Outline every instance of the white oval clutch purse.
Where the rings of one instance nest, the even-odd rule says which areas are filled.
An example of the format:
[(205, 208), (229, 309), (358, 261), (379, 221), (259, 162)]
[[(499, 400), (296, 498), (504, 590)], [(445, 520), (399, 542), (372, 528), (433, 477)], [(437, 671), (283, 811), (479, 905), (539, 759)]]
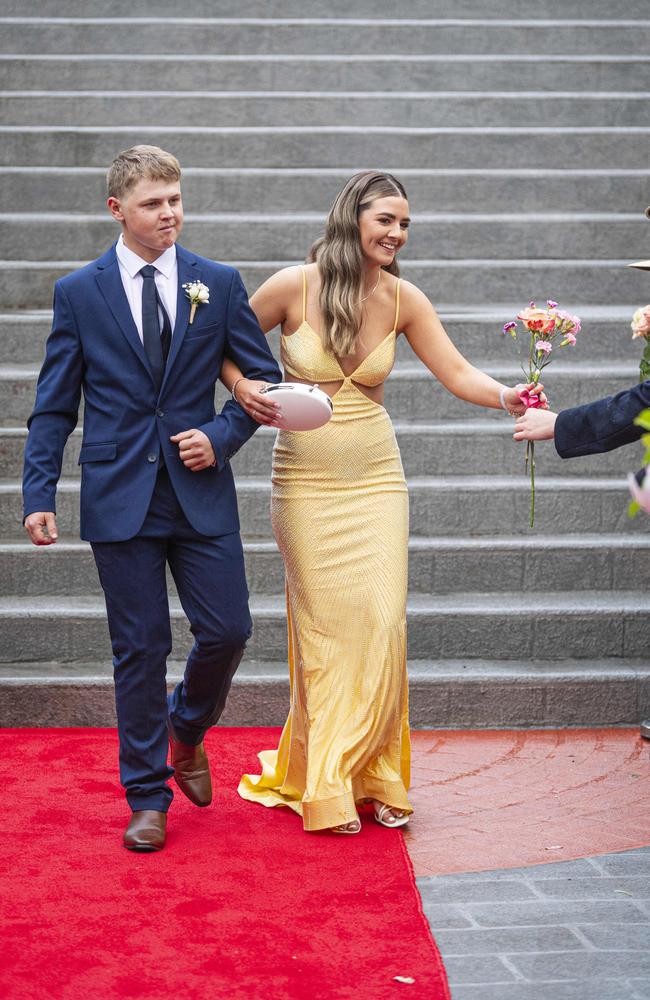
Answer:
[(273, 401), (280, 404), (282, 411), (282, 416), (277, 425), (282, 429), (293, 431), (304, 431), (313, 430), (323, 426), (330, 420), (333, 412), (333, 403), (329, 396), (316, 385), (291, 382), (282, 382), (267, 386), (262, 392), (272, 397)]

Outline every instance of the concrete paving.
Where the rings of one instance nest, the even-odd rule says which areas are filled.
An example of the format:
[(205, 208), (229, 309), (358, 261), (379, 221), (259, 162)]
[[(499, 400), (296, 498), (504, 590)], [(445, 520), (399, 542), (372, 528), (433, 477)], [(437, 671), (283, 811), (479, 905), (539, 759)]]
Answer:
[(442, 954), (454, 1000), (648, 1000), (650, 996), (650, 847), (531, 867), (492, 870), (478, 873), (422, 877), (417, 879), (425, 913)]
[(405, 835), (427, 918), (446, 965), (453, 1000), (646, 1000), (650, 997), (650, 744), (634, 729), (574, 731), (462, 732), (423, 731), (414, 733), (411, 799), (415, 811)]

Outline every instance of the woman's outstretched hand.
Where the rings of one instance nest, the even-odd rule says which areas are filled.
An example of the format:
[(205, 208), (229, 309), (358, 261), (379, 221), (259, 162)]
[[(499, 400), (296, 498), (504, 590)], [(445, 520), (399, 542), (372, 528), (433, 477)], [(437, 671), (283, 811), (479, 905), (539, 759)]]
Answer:
[(514, 416), (520, 416), (530, 409), (548, 409), (548, 402), (541, 383), (531, 383), (525, 384), (519, 384), (513, 387), (509, 387), (503, 395), (505, 405), (509, 413)]
[(263, 391), (270, 383), (262, 381), (251, 380), (243, 378), (237, 381), (235, 388), (235, 395), (237, 403), (244, 409), (247, 414), (260, 424), (271, 426), (277, 426), (281, 413), (280, 405), (265, 395)]

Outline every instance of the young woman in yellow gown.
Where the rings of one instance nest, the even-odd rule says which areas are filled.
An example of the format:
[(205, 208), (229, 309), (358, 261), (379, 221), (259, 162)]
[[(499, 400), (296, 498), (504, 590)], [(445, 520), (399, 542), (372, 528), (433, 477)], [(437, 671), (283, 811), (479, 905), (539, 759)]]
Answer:
[[(281, 358), (287, 380), (318, 384), (334, 401), (331, 422), (312, 432), (279, 431), (273, 454), (271, 515), (275, 537), (285, 564), (291, 694), (290, 712), (277, 749), (260, 752), (261, 774), (242, 776), (239, 795), (267, 806), (286, 805), (301, 815), (305, 830), (330, 829), (339, 833), (359, 833), (358, 804), (371, 801), (378, 821), (389, 828), (405, 825), (412, 810), (408, 797), (410, 758), (406, 648), (408, 494), (395, 434), (383, 402), (383, 384), (393, 366), (398, 335), (405, 335), (416, 354), (451, 393), (470, 402), (519, 413), (525, 410), (516, 388), (506, 387), (472, 366), (453, 346), (426, 295), (400, 278), (395, 256), (408, 240), (409, 206), (403, 186), (390, 174), (368, 171), (355, 175), (338, 195), (328, 217), (325, 235), (313, 246), (307, 266), (285, 268), (266, 280), (250, 301), (264, 332), (281, 327)], [(264, 383), (247, 381), (233, 364), (226, 361), (221, 378), (245, 410), (260, 423), (273, 425), (278, 417), (274, 404), (259, 392)]]

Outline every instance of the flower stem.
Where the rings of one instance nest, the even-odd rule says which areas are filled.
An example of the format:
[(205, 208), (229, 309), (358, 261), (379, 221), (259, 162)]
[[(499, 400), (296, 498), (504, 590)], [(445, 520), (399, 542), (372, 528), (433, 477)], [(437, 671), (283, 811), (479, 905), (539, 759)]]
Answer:
[(534, 527), (535, 509), (535, 469), (534, 446), (534, 441), (530, 441), (530, 465), (531, 487), (531, 501), (530, 524), (530, 528)]

